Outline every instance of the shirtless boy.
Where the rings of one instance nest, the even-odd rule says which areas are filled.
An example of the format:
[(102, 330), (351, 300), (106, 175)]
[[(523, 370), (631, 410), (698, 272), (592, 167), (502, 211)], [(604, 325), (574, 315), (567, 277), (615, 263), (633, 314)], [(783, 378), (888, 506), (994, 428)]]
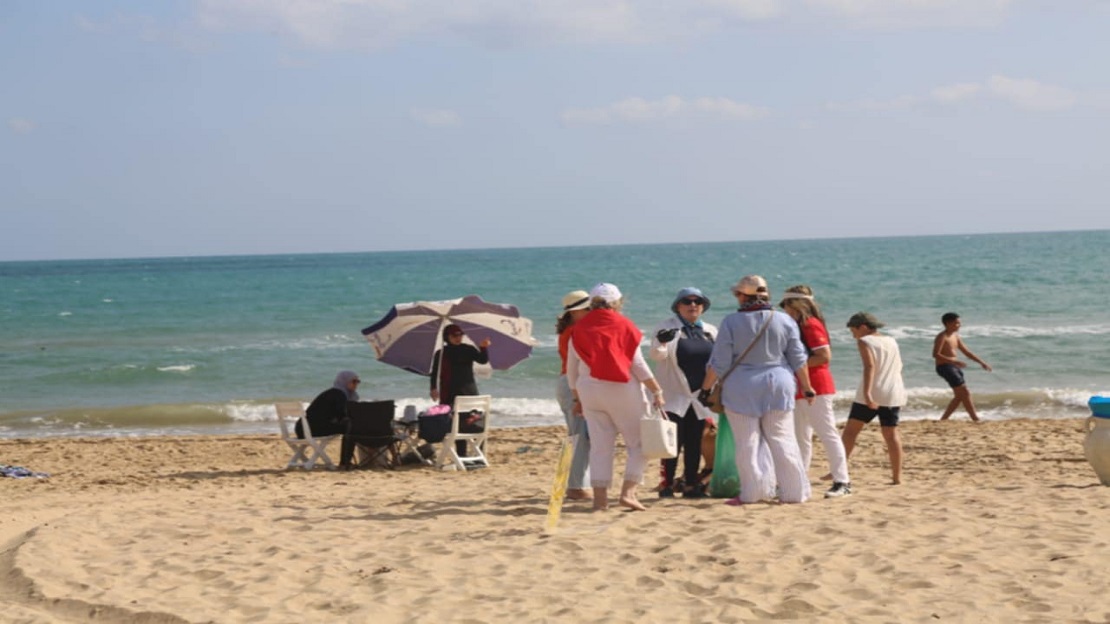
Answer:
[(942, 315), (943, 330), (935, 337), (933, 353), (937, 374), (946, 380), (954, 392), (954, 397), (947, 406), (940, 420), (947, 420), (962, 403), (972, 421), (980, 421), (964, 378), (963, 369), (968, 365), (957, 358), (957, 351), (962, 352), (966, 357), (982, 366), (988, 372), (992, 370), (991, 366), (970, 351), (960, 337), (958, 332), (961, 326), (960, 316), (952, 311)]

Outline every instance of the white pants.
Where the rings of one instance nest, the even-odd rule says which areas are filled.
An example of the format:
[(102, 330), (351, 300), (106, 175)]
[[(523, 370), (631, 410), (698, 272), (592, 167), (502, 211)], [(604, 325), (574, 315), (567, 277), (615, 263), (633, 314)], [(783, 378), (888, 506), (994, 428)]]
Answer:
[[(811, 492), (810, 484), (804, 468), (794, 429), (793, 411), (771, 411), (759, 416), (742, 415), (725, 409), (734, 436), (736, 461), (740, 482), (740, 501), (746, 503), (752, 503), (768, 497), (767, 489), (768, 481), (777, 481), (780, 501), (786, 503), (800, 503), (809, 499)], [(759, 461), (759, 446), (764, 441), (769, 448), (773, 464), (773, 475), (769, 477), (768, 468)]]
[(625, 383), (609, 382), (591, 378), (581, 380), (576, 386), (590, 435), (590, 480), (593, 487), (608, 487), (612, 485), (617, 433), (623, 438), (627, 452), (624, 481), (638, 483), (642, 481), (645, 463), (642, 453), (639, 421), (647, 415), (649, 406), (640, 383), (635, 378)]
[(804, 467), (808, 471), (812, 457), (812, 439), (815, 432), (822, 443), (829, 461), (830, 471), (834, 482), (850, 483), (848, 464), (842, 440), (836, 426), (833, 405), (833, 395), (821, 395), (816, 397), (812, 406), (802, 399), (797, 402), (795, 410), (795, 431)]

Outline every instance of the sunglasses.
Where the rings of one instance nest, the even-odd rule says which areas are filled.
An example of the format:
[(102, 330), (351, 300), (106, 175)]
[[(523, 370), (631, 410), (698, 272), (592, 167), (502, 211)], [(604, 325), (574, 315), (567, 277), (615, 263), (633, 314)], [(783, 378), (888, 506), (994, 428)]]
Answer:
[(704, 300), (699, 298), (685, 298), (680, 301), (680, 303), (688, 305), (704, 305)]

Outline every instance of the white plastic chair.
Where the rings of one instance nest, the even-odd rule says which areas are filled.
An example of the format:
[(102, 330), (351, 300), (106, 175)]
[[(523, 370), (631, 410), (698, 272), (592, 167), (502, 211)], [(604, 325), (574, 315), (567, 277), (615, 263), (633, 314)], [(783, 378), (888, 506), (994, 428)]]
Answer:
[[(285, 469), (297, 467), (309, 470), (313, 468), (318, 460), (323, 462), (328, 469), (336, 469), (335, 465), (326, 452), (326, 448), (331, 441), (343, 438), (339, 434), (320, 437), (313, 437), (302, 403), (297, 402), (275, 403), (275, 409), (283, 441), (292, 449), (292, 456)], [(295, 423), (300, 420), (305, 438), (298, 438), (295, 432)]]
[[(491, 395), (480, 395), (478, 396), (456, 396), (452, 416), (451, 429), (442, 442), (441, 450), (437, 457), (437, 468), (446, 469), (465, 470), (469, 467), (488, 467), (489, 463), (485, 453), (487, 440), (491, 425)], [(483, 431), (476, 433), (459, 433), (459, 413), (468, 413), (475, 410), (482, 412)], [(456, 448), (456, 441), (466, 442), (466, 451), (461, 457)]]

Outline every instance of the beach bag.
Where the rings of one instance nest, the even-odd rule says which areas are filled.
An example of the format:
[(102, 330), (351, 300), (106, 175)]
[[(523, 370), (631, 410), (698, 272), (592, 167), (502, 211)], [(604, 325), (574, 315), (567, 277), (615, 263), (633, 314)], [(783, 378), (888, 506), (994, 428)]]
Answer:
[(659, 411), (660, 418), (645, 418), (640, 420), (640, 427), (642, 451), (643, 455), (646, 460), (673, 458), (678, 455), (677, 425), (668, 419), (660, 408)]
[(732, 498), (739, 495), (739, 477), (735, 459), (735, 447), (732, 432), (727, 418), (721, 416), (717, 429), (715, 455), (713, 466), (713, 471), (709, 484), (709, 496), (716, 498)]
[(418, 415), (418, 437), (430, 443), (437, 443), (442, 441), (451, 430), (452, 415), (450, 405), (435, 405)]

